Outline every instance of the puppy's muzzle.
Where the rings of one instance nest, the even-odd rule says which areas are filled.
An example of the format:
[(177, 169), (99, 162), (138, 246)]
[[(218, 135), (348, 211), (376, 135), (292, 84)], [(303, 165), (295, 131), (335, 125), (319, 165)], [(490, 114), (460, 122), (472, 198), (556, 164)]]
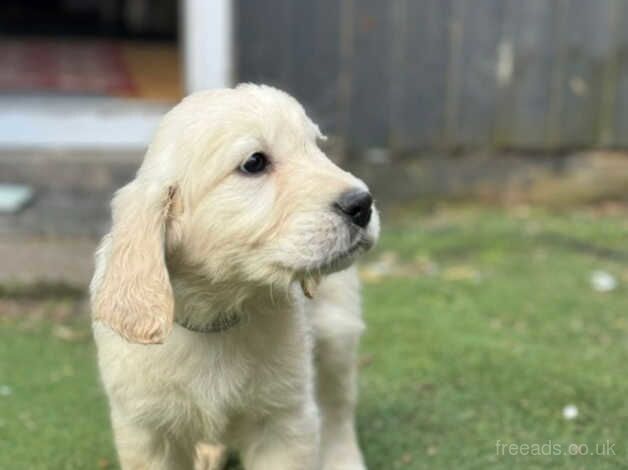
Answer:
[(335, 210), (342, 214), (353, 224), (361, 228), (366, 228), (371, 219), (373, 200), (369, 192), (359, 189), (353, 189), (343, 193), (334, 204)]

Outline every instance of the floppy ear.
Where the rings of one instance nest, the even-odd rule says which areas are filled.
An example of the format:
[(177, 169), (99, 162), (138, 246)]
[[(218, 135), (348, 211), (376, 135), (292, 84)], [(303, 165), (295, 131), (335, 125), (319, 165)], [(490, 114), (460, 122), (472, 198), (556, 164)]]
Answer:
[(92, 313), (95, 320), (103, 322), (129, 341), (146, 344), (163, 342), (172, 329), (174, 313), (174, 300), (165, 258), (166, 223), (176, 195), (176, 189), (136, 179), (117, 192), (112, 203), (113, 224), (110, 234), (106, 236), (97, 254), (96, 269), (91, 288)]

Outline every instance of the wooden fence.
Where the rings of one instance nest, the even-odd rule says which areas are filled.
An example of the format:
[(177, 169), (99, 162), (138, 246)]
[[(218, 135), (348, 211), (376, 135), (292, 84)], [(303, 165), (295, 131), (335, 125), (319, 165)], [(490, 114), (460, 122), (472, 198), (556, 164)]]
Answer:
[(302, 100), (326, 132), (344, 137), (354, 148), (384, 147), (399, 151), (488, 147), (549, 150), (588, 147), (628, 147), (628, 0), (237, 0), (236, 4), (237, 80), (271, 83), (286, 89)]

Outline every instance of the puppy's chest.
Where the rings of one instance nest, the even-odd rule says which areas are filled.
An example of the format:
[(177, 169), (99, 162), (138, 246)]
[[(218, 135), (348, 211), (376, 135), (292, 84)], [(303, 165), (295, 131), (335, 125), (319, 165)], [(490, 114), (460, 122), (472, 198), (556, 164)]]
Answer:
[(311, 352), (308, 340), (303, 332), (293, 332), (289, 335), (283, 335), (278, 332), (275, 336), (246, 334), (240, 331), (213, 337), (194, 337), (197, 343), (187, 341), (190, 350), (187, 359), (180, 357), (178, 370), (171, 377), (166, 376), (164, 387), (167, 396), (163, 397), (169, 404), (168, 409), (173, 411), (173, 419), (181, 420), (181, 410), (191, 410), (187, 418), (194, 427), (202, 426), (205, 437), (216, 437), (233, 425), (233, 417), (247, 418), (271, 413), (279, 408), (292, 406), (303, 397), (311, 380)]
[(291, 338), (269, 335), (258, 337), (251, 335), (245, 338), (236, 338), (231, 342), (227, 340), (218, 346), (209, 345), (199, 358), (200, 370), (196, 380), (192, 382), (190, 390), (204, 389), (207, 393), (202, 396), (210, 402), (220, 402), (230, 407), (247, 407), (252, 402), (258, 405), (263, 404), (264, 400), (276, 401), (277, 393), (288, 393), (290, 388), (301, 386), (304, 381), (309, 380), (311, 357), (310, 342), (306, 335), (301, 333)]

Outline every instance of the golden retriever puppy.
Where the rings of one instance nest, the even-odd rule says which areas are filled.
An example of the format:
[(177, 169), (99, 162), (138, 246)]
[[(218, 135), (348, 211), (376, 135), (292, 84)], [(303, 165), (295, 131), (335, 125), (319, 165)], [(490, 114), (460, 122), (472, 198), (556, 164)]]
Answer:
[(379, 218), (365, 184), (332, 163), (316, 145), (321, 133), (294, 98), (272, 87), (247, 84), (231, 89), (202, 92), (186, 98), (164, 117), (135, 179), (117, 192), (112, 203), (113, 223), (96, 254), (96, 269), (91, 285), (93, 325), (102, 380), (109, 399), (116, 445), (123, 470), (193, 469), (196, 443), (222, 444), (238, 452), (246, 470), (360, 470), (365, 469), (353, 426), (356, 401), (356, 352), (362, 328), (358, 280), (352, 261), (377, 241)]

